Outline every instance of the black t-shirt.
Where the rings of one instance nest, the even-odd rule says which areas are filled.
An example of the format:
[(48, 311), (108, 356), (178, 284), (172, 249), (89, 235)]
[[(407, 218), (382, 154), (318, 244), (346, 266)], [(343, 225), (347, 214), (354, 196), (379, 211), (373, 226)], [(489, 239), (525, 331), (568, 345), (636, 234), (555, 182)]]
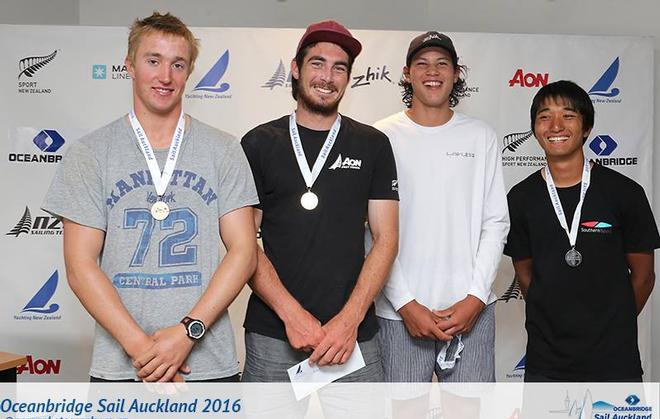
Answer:
[[(242, 144), (251, 166), (260, 200), (259, 208), (263, 210), (261, 229), (264, 251), (274, 266), (283, 284), (296, 300), (323, 324), (336, 315), (347, 301), (355, 285), (365, 257), (364, 238), (368, 201), (372, 199), (398, 200), (396, 168), (390, 143), (385, 135), (373, 128), (343, 116), (337, 139), (312, 190), (319, 198), (318, 206), (309, 212), (300, 205), (300, 198), (307, 189), (298, 166), (289, 135), (287, 116), (256, 127), (243, 137)], [(286, 334), (283, 322), (260, 298), (252, 294), (249, 301), (244, 325), (247, 331), (285, 340)], [(308, 163), (312, 167), (327, 135), (327, 131), (314, 131), (299, 126), (299, 132)], [(358, 341), (371, 339), (378, 329), (372, 304), (358, 330)]]
[[(596, 164), (591, 171), (591, 182), (583, 205), (576, 246), (583, 257), (581, 265), (575, 268), (569, 267), (563, 258), (570, 247), (566, 233), (561, 227), (552, 206), (544, 180), (539, 170), (512, 188), (508, 195), (511, 227), (504, 253), (515, 259), (533, 258), (532, 278), (526, 301), (526, 327), (528, 335), (526, 370), (555, 379), (573, 381), (597, 381), (636, 378), (642, 375), (638, 346), (636, 308), (626, 257), (627, 253), (647, 252), (660, 247), (660, 240), (655, 221), (643, 189), (639, 184), (617, 172)], [(579, 198), (579, 185), (568, 188), (558, 188), (569, 226)]]

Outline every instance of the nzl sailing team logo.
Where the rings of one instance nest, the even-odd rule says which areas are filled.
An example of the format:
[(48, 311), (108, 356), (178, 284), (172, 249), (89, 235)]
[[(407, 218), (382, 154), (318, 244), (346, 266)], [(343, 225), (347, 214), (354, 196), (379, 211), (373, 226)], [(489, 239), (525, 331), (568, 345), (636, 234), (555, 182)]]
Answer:
[(270, 89), (271, 91), (276, 87), (291, 88), (291, 72), (289, 69), (288, 76), (282, 59), (280, 59), (279, 63), (275, 71), (269, 79), (260, 87)]

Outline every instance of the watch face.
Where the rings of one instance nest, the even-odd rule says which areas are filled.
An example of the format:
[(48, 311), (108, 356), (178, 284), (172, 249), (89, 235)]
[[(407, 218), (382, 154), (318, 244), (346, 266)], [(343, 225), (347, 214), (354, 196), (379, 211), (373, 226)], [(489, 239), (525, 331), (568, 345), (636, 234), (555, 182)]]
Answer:
[(189, 325), (188, 329), (191, 337), (194, 338), (199, 338), (203, 335), (204, 331), (204, 325), (199, 321), (192, 321)]

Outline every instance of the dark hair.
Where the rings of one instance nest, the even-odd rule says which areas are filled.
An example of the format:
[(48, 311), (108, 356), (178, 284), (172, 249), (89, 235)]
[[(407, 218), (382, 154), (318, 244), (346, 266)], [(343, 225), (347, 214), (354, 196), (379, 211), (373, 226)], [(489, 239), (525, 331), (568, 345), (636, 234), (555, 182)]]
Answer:
[[(582, 116), (583, 130), (590, 130), (594, 124), (594, 109), (593, 104), (587, 92), (574, 82), (565, 80), (560, 80), (546, 85), (537, 92), (533, 100), (530, 110), (531, 129), (534, 131), (536, 117), (541, 107), (548, 99), (552, 99), (553, 101), (562, 100), (566, 102)], [(587, 141), (585, 136), (583, 142)]]
[[(459, 72), (459, 77), (455, 83), (449, 97), (449, 106), (454, 107), (459, 103), (460, 99), (467, 95), (467, 85), (466, 80), (468, 68), (464, 65), (458, 64), (457, 61), (454, 65), (454, 71)], [(402, 76), (398, 84), (402, 89), (401, 93), (403, 102), (409, 109), (412, 105), (413, 91), (412, 84), (405, 79), (405, 75)]]
[[(315, 46), (318, 42), (312, 43), (302, 48), (295, 57), (296, 64), (300, 72), (302, 68), (304, 60), (309, 50)], [(298, 92), (299, 88), (298, 83), (298, 79), (291, 77), (291, 92), (294, 100), (298, 100)], [(350, 76), (355, 58), (342, 46), (335, 44), (344, 50), (348, 56), (348, 72), (347, 77), (350, 78)]]

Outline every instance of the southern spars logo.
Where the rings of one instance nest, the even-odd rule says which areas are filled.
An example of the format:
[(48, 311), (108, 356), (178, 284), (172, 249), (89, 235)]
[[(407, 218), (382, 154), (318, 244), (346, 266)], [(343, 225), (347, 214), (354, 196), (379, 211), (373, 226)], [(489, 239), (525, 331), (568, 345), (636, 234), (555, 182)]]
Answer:
[(94, 80), (105, 80), (109, 79), (114, 80), (132, 80), (128, 72), (126, 65), (122, 64), (114, 64), (110, 65), (104, 64), (93, 64), (91, 72), (92, 78)]
[(618, 97), (621, 92), (619, 88), (615, 86), (615, 83), (618, 75), (620, 63), (619, 57), (617, 57), (594, 84), (588, 92), (591, 98), (593, 103), (621, 103), (622, 100)]
[(56, 130), (41, 130), (32, 140), (32, 142), (36, 148), (43, 152), (41, 153), (9, 153), (8, 158), (9, 162), (24, 163), (57, 163), (62, 160), (62, 155), (55, 153), (64, 145), (65, 141), (64, 139)]
[(329, 170), (344, 169), (353, 169), (358, 170), (361, 168), (362, 160), (360, 159), (355, 159), (348, 157), (342, 158), (341, 153), (339, 155), (333, 164), (328, 168)]
[(523, 295), (519, 283), (515, 277), (508, 288), (497, 301), (502, 301), (507, 304), (510, 300), (523, 300)]
[(387, 67), (387, 65), (380, 65), (378, 66), (368, 66), (366, 70), (361, 74), (352, 77), (353, 82), (351, 88), (361, 87), (368, 86), (376, 82), (382, 82), (392, 84), (392, 80), (390, 76), (390, 71)]
[(277, 67), (272, 75), (261, 87), (270, 89), (272, 91), (275, 87), (291, 88), (291, 73), (289, 69), (288, 75), (285, 67), (281, 58)]
[(518, 362), (513, 368), (511, 372), (506, 374), (506, 377), (510, 379), (513, 378), (519, 379), (523, 378), (525, 372), (526, 360), (526, 355), (523, 355), (521, 359)]
[(508, 81), (509, 87), (524, 87), (528, 88), (535, 87), (541, 87), (547, 85), (549, 78), (549, 73), (527, 72), (521, 68), (518, 68), (515, 72), (511, 79)]
[(591, 160), (597, 163), (606, 166), (633, 166), (638, 164), (638, 156), (620, 156), (612, 155), (618, 147), (618, 141), (609, 135), (596, 135), (589, 143), (589, 148), (597, 157)]
[(62, 228), (60, 219), (48, 215), (44, 216), (38, 216), (33, 219), (28, 206), (26, 206), (23, 214), (20, 219), (11, 230), (6, 233), (7, 236), (11, 236), (18, 237), (22, 235), (30, 236), (28, 235), (51, 236), (57, 236), (62, 235)]
[(32, 56), (25, 57), (19, 60), (18, 65), (19, 72), (18, 75), (18, 93), (25, 94), (48, 94), (52, 93), (52, 89), (40, 85), (36, 79), (37, 74), (55, 60), (58, 50), (55, 50), (51, 53), (46, 55)]
[(611, 234), (613, 226), (609, 223), (602, 221), (585, 221), (580, 224), (580, 232), (583, 233), (608, 234)]
[(35, 358), (31, 355), (27, 355), (27, 362), (24, 364), (16, 368), (16, 373), (19, 375), (23, 374), (38, 375), (56, 375), (60, 374), (61, 363), (61, 359), (45, 359)]
[(51, 301), (57, 289), (59, 276), (58, 270), (55, 270), (42, 286), (27, 303), (23, 308), (18, 315), (14, 315), (14, 320), (48, 321), (46, 320), (61, 320), (61, 315), (55, 314), (60, 308), (59, 304), (51, 302)]
[(222, 80), (229, 66), (230, 55), (228, 50), (226, 50), (211, 68), (195, 86), (192, 93), (186, 94), (186, 98), (191, 99), (230, 99), (233, 95), (225, 93), (230, 89), (230, 84)]

